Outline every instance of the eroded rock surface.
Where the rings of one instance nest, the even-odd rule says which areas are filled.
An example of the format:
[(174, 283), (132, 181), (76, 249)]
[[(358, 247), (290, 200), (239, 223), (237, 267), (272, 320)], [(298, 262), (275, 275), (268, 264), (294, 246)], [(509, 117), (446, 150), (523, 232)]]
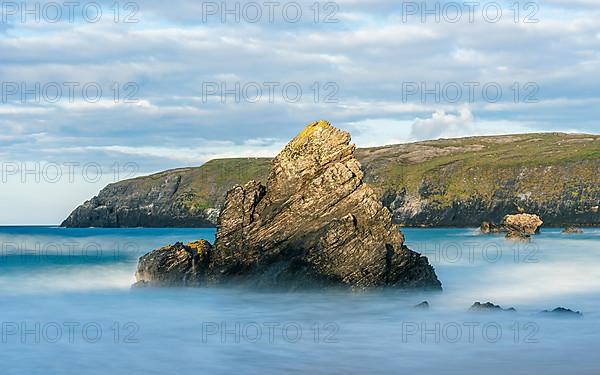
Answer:
[(200, 281), (206, 274), (209, 265), (212, 247), (208, 241), (202, 240), (187, 244), (179, 243), (155, 250), (140, 258), (138, 269), (136, 275), (137, 282), (133, 287), (142, 287), (155, 285), (166, 286), (193, 286), (198, 285)]
[[(194, 271), (195, 283), (248, 282), (262, 286), (284, 286), (294, 288), (330, 285), (342, 285), (360, 288), (383, 286), (432, 289), (441, 289), (441, 284), (427, 259), (404, 246), (404, 238), (375, 193), (364, 181), (361, 166), (354, 155), (355, 146), (350, 144), (350, 135), (333, 127), (324, 120), (308, 126), (286, 146), (273, 162), (272, 172), (265, 186), (255, 181), (233, 188), (228, 194), (218, 222), (216, 243), (203, 272)], [(140, 269), (154, 269), (152, 265), (158, 259), (171, 258), (175, 255), (156, 257), (151, 253), (140, 261)], [(161, 283), (152, 273), (138, 271), (138, 281)], [(175, 246), (170, 252), (181, 252), (180, 247)], [(186, 265), (191, 264), (187, 255)]]
[(539, 230), (543, 223), (543, 222), (539, 216), (534, 214), (518, 214), (514, 215), (508, 215), (504, 217), (502, 225), (505, 228), (509, 231), (513, 231), (522, 233), (527, 235), (531, 235), (539, 233)]
[(521, 239), (528, 239), (531, 235), (538, 234), (543, 222), (539, 216), (534, 214), (516, 214), (514, 215), (506, 215), (500, 225), (497, 225), (487, 221), (483, 222), (480, 228), (481, 232), (485, 234), (496, 233), (506, 233), (506, 238)]

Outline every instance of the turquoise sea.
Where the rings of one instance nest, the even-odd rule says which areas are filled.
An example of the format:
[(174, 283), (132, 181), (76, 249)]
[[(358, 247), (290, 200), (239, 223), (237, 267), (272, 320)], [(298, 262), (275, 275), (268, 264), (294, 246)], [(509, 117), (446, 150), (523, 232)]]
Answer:
[[(403, 229), (410, 247), (428, 256), (445, 288), (442, 293), (422, 293), (395, 291), (346, 292), (336, 291), (305, 292), (257, 291), (227, 288), (130, 290), (138, 256), (153, 249), (177, 241), (214, 240), (214, 229), (68, 229), (52, 227), (0, 227), (0, 374), (269, 374), (273, 373), (376, 374), (600, 374), (600, 229), (588, 229), (581, 235), (562, 235), (559, 229), (546, 229), (529, 244), (506, 241), (502, 236), (481, 236), (476, 229)], [(476, 301), (490, 301), (505, 307), (515, 307), (518, 312), (474, 313), (466, 311)], [(582, 319), (563, 319), (539, 312), (561, 306), (584, 312)], [(430, 310), (417, 310), (413, 306), (427, 299)]]

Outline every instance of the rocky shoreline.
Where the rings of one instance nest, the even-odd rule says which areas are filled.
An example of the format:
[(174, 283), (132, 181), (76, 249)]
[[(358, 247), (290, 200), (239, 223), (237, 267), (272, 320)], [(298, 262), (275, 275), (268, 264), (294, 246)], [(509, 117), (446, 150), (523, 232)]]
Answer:
[[(543, 217), (545, 227), (577, 227), (600, 226), (600, 158), (593, 156), (600, 154), (600, 136), (549, 133), (442, 140), (355, 150), (355, 156), (363, 167), (365, 181), (371, 186), (383, 205), (389, 209), (394, 223), (409, 227), (479, 227), (483, 221), (498, 223), (507, 215), (519, 212), (533, 212)], [(251, 180), (266, 182), (270, 173), (272, 160), (263, 158), (213, 160), (200, 167), (179, 169), (110, 184), (96, 196), (75, 209), (61, 225), (67, 227), (216, 227), (218, 216), (224, 205), (225, 194), (236, 185), (242, 185)]]
[[(518, 311), (514, 307), (504, 308), (491, 302), (482, 303), (480, 302), (475, 302), (467, 311), (471, 313), (515, 313)], [(558, 318), (579, 319), (585, 317), (582, 312), (563, 307), (558, 307), (551, 310), (543, 310), (538, 313), (544, 316)], [(423, 310), (429, 310), (431, 306), (428, 301), (424, 301), (413, 307), (414, 309)]]

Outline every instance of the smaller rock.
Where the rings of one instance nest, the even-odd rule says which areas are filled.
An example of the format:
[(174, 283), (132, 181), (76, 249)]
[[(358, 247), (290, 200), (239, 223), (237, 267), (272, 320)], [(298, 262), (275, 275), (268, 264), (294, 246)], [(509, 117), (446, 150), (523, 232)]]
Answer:
[(423, 310), (427, 310), (431, 307), (430, 306), (428, 302), (429, 301), (424, 301), (414, 306), (415, 309)]
[(485, 221), (481, 224), (480, 231), (484, 234), (498, 233), (502, 231), (502, 228), (488, 221)]
[(552, 315), (552, 316), (570, 318), (582, 318), (583, 314), (579, 311), (574, 311), (570, 309), (562, 307), (558, 307), (551, 311), (547, 310), (542, 311), (543, 314)]
[(516, 312), (516, 309), (513, 307), (507, 309), (503, 309), (501, 306), (493, 304), (494, 303), (489, 302), (482, 304), (480, 302), (476, 302), (470, 307), (469, 311), (474, 312), (493, 312), (497, 311), (510, 312)]
[(139, 289), (144, 288), (150, 287), (150, 283), (144, 280), (140, 280), (142, 281), (138, 281), (131, 286), (131, 288)]
[(539, 216), (534, 214), (518, 214), (516, 215), (506, 215), (503, 220), (502, 225), (506, 230), (511, 231), (519, 232), (525, 235), (531, 235), (538, 234), (543, 222)]
[(530, 214), (517, 214), (515, 215), (506, 215), (503, 219), (502, 223), (498, 225), (488, 221), (484, 221), (481, 225), (480, 229), (483, 234), (500, 233), (506, 233), (506, 238), (520, 240), (529, 241), (531, 236), (539, 233), (539, 230), (543, 222), (538, 215)]
[(512, 240), (522, 241), (526, 242), (531, 241), (531, 235), (527, 234), (517, 231), (509, 231), (508, 233), (507, 231), (505, 238)]
[(580, 228), (574, 227), (568, 227), (564, 229), (563, 228), (562, 233), (567, 234), (581, 234), (585, 232)]
[(199, 276), (205, 273), (212, 254), (212, 246), (208, 241), (200, 240), (185, 245), (180, 242), (151, 252), (141, 257), (139, 261), (138, 269), (136, 273), (136, 283), (132, 286), (137, 288), (141, 287), (162, 286), (172, 287), (179, 286), (196, 286)]

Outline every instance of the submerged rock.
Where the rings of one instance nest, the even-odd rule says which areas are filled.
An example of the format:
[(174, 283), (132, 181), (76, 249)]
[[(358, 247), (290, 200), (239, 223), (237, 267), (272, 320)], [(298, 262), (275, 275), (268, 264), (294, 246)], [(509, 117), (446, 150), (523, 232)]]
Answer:
[(562, 307), (558, 307), (551, 311), (547, 310), (542, 311), (542, 314), (549, 315), (557, 317), (574, 318), (581, 318), (584, 316), (581, 312)]
[(508, 231), (505, 236), (506, 239), (510, 239), (511, 240), (527, 242), (531, 240), (531, 235), (523, 233), (524, 232), (514, 231)]
[(350, 144), (350, 135), (333, 127), (324, 120), (309, 125), (285, 147), (273, 162), (272, 170), (266, 185), (253, 181), (229, 191), (218, 221), (215, 246), (206, 257), (199, 259), (182, 244), (154, 251), (141, 259), (137, 275), (138, 281), (171, 285), (184, 285), (232, 282), (248, 282), (254, 285), (293, 288), (332, 285), (341, 285), (360, 288), (384, 286), (408, 288), (441, 289), (441, 284), (427, 259), (404, 246), (404, 238), (375, 193), (364, 181), (361, 166), (354, 155), (355, 146)]
[(428, 310), (430, 307), (430, 303), (429, 305), (428, 301), (424, 301), (414, 306), (415, 309), (424, 310)]
[(585, 232), (580, 228), (576, 227), (575, 227), (567, 227), (562, 230), (562, 233), (567, 234), (581, 234)]
[(489, 302), (482, 304), (479, 302), (475, 302), (469, 309), (469, 311), (474, 312), (492, 312), (496, 311), (501, 312), (499, 311), (506, 312), (516, 312), (516, 309), (513, 307), (507, 309), (503, 309), (501, 306), (493, 304), (494, 303)]
[(481, 225), (480, 227), (480, 231), (485, 234), (498, 233), (502, 232), (502, 227), (494, 224), (488, 221), (484, 221)]

